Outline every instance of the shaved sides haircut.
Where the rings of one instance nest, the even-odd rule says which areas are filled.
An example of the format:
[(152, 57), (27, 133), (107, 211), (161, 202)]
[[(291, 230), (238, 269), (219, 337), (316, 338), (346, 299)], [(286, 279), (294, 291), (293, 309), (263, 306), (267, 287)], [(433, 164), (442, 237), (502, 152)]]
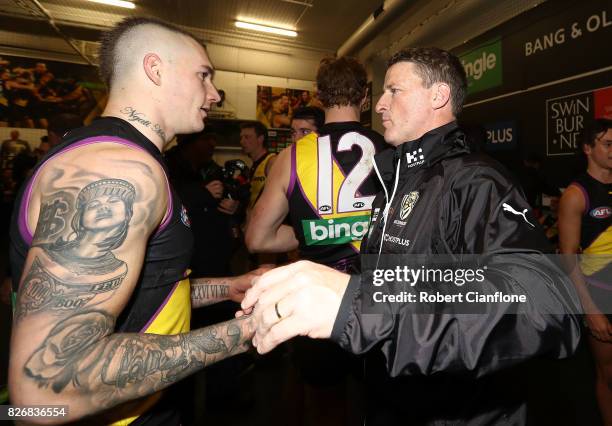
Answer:
[(205, 49), (205, 46), (196, 39), (194, 35), (178, 27), (160, 20), (151, 18), (135, 17), (125, 19), (117, 25), (111, 30), (103, 34), (101, 38), (101, 45), (99, 51), (99, 75), (109, 89), (121, 71), (127, 69), (132, 63), (136, 59), (140, 62), (141, 58), (134, 57), (138, 51), (150, 43), (156, 43), (160, 50), (164, 48), (164, 43), (150, 36), (144, 38), (139, 31), (146, 26), (153, 27), (161, 31), (165, 31), (171, 34), (186, 36), (198, 43)]

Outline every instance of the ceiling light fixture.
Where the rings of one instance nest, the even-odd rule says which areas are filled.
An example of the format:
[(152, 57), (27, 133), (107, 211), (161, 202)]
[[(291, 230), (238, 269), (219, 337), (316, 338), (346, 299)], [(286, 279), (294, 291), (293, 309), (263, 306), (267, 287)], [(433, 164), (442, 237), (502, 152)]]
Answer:
[(238, 20), (235, 23), (236, 27), (244, 29), (248, 29), (263, 32), (275, 34), (292, 37), (297, 37), (297, 32), (292, 30), (285, 29), (258, 24), (251, 23)]
[(126, 8), (130, 9), (134, 9), (136, 6), (133, 2), (129, 1), (119, 0), (88, 0), (91, 2), (99, 3), (109, 5)]

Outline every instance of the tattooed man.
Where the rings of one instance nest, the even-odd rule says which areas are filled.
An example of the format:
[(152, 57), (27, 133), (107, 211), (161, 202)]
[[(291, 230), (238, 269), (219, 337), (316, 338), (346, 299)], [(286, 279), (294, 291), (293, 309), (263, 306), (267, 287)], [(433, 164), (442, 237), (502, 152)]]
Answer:
[(104, 35), (100, 53), (100, 74), (109, 87), (108, 103), (101, 117), (88, 126), (73, 130), (44, 158), (20, 193), (13, 216), (11, 256), (13, 271), (20, 271), (13, 285), (17, 293), (11, 347), (9, 382), (12, 403), (22, 405), (48, 404), (67, 405), (69, 414), (63, 421), (91, 417), (88, 422), (179, 425), (178, 413), (162, 394), (162, 390), (207, 365), (247, 350), (253, 331), (250, 318), (241, 318), (190, 332), (190, 308), (230, 299), (240, 301), (256, 272), (235, 278), (191, 279), (187, 277), (193, 242), (188, 214), (169, 184), (160, 150), (176, 135), (201, 131), (210, 105), (220, 100), (212, 81), (214, 69), (203, 46), (191, 35), (166, 23), (142, 18), (129, 18)]

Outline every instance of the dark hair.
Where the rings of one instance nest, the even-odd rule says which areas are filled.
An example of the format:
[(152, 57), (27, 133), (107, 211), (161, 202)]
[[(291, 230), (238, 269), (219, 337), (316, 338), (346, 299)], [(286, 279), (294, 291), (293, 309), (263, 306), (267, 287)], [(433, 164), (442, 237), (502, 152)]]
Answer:
[(312, 120), (317, 129), (321, 128), (324, 124), (325, 120), (325, 116), (324, 111), (317, 107), (304, 107), (300, 108), (296, 108), (293, 112), (292, 120), (298, 119), (305, 120)]
[(594, 146), (596, 138), (600, 133), (604, 133), (608, 130), (612, 128), (612, 120), (603, 118), (599, 118), (597, 119), (593, 119), (584, 129), (582, 135), (580, 139), (580, 150), (582, 150), (585, 145)]
[(49, 118), (49, 122), (47, 130), (52, 132), (56, 134), (59, 138), (63, 138), (67, 132), (72, 130), (83, 126), (83, 121), (80, 116), (70, 113), (61, 113), (56, 115)]
[(124, 36), (136, 27), (144, 25), (153, 25), (167, 30), (171, 32), (184, 35), (191, 38), (196, 42), (200, 43), (192, 34), (176, 26), (154, 18), (136, 17), (128, 17), (122, 21), (109, 31), (103, 33), (100, 40), (101, 44), (99, 50), (99, 74), (104, 83), (110, 88), (114, 79), (119, 59), (117, 48), (120, 41)]
[(357, 59), (350, 57), (342, 57), (338, 58), (328, 57), (321, 60), (317, 73), (316, 79), (317, 87), (317, 96), (325, 108), (337, 106), (348, 106), (346, 105), (358, 106), (366, 94), (367, 86), (367, 74), (365, 68)]
[(263, 146), (267, 148), (268, 138), (267, 129), (264, 124), (258, 121), (254, 121), (252, 122), (247, 122), (243, 123), (240, 125), (240, 129), (254, 129), (255, 132), (257, 137), (262, 136), (264, 137), (264, 142)]
[(433, 48), (410, 48), (404, 49), (396, 53), (389, 59), (387, 64), (388, 68), (399, 62), (410, 62), (415, 64), (416, 73), (423, 81), (424, 87), (429, 88), (435, 83), (439, 82), (449, 84), (451, 91), (452, 112), (456, 116), (461, 112), (467, 92), (467, 79), (465, 71), (459, 59), (454, 55), (444, 50), (431, 47)]

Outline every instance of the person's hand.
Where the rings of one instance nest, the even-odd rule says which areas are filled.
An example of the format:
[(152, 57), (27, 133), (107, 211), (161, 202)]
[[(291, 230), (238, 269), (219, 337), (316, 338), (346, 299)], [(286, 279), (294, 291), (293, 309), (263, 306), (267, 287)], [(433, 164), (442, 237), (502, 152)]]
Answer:
[(214, 180), (205, 185), (205, 187), (210, 193), (214, 198), (218, 199), (222, 198), (224, 190), (224, 188), (222, 182), (218, 180)]
[(235, 214), (237, 210), (239, 205), (239, 201), (225, 198), (221, 200), (218, 206), (218, 210), (223, 213), (230, 215), (231, 215)]
[(6, 277), (0, 284), (0, 301), (5, 304), (10, 305), (11, 305), (11, 279), (10, 277)]
[(259, 268), (242, 275), (233, 278), (230, 286), (229, 293), (229, 299), (235, 302), (240, 303), (243, 299), (247, 290), (251, 288), (253, 281), (258, 277), (276, 266), (268, 264)]
[(586, 324), (588, 328), (590, 333), (598, 340), (604, 342), (608, 342), (612, 343), (612, 326), (605, 315), (601, 313), (593, 313), (591, 314), (586, 314), (585, 317)]
[(243, 313), (250, 313), (252, 308), (257, 328), (253, 343), (260, 354), (267, 353), (279, 344), (296, 336), (301, 335), (313, 338), (329, 338), (350, 276), (325, 266), (307, 261), (301, 261), (284, 267), (277, 268), (256, 279), (253, 286), (247, 293), (242, 303)]

